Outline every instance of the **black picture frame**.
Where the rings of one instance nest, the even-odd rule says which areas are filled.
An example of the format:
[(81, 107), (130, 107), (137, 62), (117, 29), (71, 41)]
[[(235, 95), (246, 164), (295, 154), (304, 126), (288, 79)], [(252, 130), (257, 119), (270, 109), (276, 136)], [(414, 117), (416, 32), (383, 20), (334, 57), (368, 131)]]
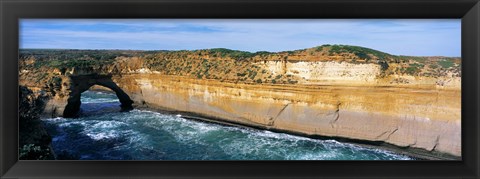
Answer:
[[(153, 177), (174, 178), (293, 178), (480, 178), (479, 154), (480, 150), (479, 96), (480, 56), (480, 4), (478, 0), (312, 0), (222, 0), (182, 0), (178, 1), (168, 0), (115, 1), (103, 0), (36, 0), (0, 0), (1, 33), (0, 38), (0, 80), (0, 178), (103, 178), (107, 177), (118, 178), (149, 178)], [(19, 18), (462, 18), (462, 161), (287, 161), (170, 161), (166, 162), (140, 161), (18, 161), (18, 154), (18, 48)]]

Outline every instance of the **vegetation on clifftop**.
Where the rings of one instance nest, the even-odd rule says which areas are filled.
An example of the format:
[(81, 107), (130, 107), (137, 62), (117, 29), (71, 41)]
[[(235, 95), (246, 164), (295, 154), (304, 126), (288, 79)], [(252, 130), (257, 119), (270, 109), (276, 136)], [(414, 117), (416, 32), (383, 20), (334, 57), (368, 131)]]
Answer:
[[(243, 51), (220, 48), (196, 50), (190, 50), (168, 51), (164, 50), (156, 51), (110, 50), (58, 50), (24, 49), (20, 50), (20, 69), (44, 69), (42, 71), (56, 71), (62, 74), (72, 71), (76, 73), (86, 72), (105, 73), (128, 73), (142, 68), (168, 75), (177, 75), (200, 79), (212, 79), (224, 81), (250, 83), (293, 84), (300, 80), (299, 77), (283, 74), (277, 74), (267, 69), (261, 64), (270, 61), (278, 62), (315, 61), (334, 61), (339, 63), (368, 64), (378, 64), (381, 68), (383, 76), (395, 74), (400, 75), (425, 76), (437, 77), (449, 75), (461, 76), (461, 59), (450, 57), (424, 57), (402, 56), (393, 55), (376, 50), (357, 46), (343, 45), (324, 45), (316, 47), (291, 51), (275, 52), (260, 51), (255, 53)], [(36, 74), (36, 78), (48, 76), (44, 74)]]

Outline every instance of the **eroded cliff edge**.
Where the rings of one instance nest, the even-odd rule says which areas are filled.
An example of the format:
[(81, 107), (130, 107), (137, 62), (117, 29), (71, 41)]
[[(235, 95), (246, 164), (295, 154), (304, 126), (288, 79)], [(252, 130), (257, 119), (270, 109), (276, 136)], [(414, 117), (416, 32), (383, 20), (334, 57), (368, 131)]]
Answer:
[[(406, 148), (418, 148), (427, 151), (445, 153), (455, 156), (461, 156), (461, 72), (458, 58), (430, 57), (397, 57), (375, 51), (354, 51), (358, 49), (335, 49), (329, 46), (283, 53), (271, 53), (245, 54), (235, 51), (226, 54), (218, 51), (183, 51), (136, 54), (138, 52), (121, 53), (101, 62), (101, 65), (91, 64), (94, 59), (75, 59), (83, 65), (52, 65), (51, 61), (26, 55), (21, 65), (20, 83), (38, 91), (47, 91), (50, 96), (45, 113), (50, 116), (61, 115), (69, 97), (76, 88), (71, 77), (96, 74), (108, 74), (115, 83), (130, 96), (136, 106), (190, 113), (212, 119), (300, 134), (339, 137), (358, 140), (383, 142)], [(49, 64), (35, 69), (29, 67), (43, 63)]]

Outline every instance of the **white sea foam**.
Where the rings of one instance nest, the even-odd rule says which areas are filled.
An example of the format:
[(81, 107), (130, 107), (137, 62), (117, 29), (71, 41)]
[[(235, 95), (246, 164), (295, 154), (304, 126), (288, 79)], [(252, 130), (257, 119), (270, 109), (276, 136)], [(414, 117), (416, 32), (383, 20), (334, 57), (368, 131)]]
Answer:
[(109, 132), (101, 132), (99, 133), (87, 133), (86, 135), (95, 140), (99, 140), (106, 139), (115, 138), (119, 136), (115, 133)]
[(66, 119), (62, 117), (58, 117), (54, 118), (48, 118), (42, 119), (43, 121), (52, 122), (63, 122), (67, 120), (68, 119)]
[(339, 153), (336, 151), (323, 151), (321, 152), (317, 152), (315, 153), (311, 152), (301, 153), (297, 153), (297, 155), (294, 155), (290, 157), (287, 158), (290, 160), (334, 160), (338, 158)]
[(99, 122), (95, 121), (97, 122), (90, 127), (95, 128), (100, 128), (104, 129), (115, 128), (119, 127), (123, 125), (123, 126), (128, 125), (123, 122), (117, 121), (97, 121)]
[(119, 100), (117, 99), (111, 99), (99, 100), (95, 100), (88, 98), (82, 98), (82, 104), (90, 104), (105, 103), (109, 103), (118, 102), (119, 104)]

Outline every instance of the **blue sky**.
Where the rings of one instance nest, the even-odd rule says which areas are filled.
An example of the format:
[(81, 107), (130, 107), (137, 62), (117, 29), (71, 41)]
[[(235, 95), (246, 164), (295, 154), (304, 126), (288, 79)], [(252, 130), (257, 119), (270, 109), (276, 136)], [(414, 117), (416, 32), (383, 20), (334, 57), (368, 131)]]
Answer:
[(274, 52), (307, 48), (318, 46), (324, 44), (341, 44), (362, 46), (375, 49), (396, 55), (435, 56), (454, 56), (459, 57), (461, 53), (461, 23), (460, 19), (356, 19), (272, 19), (268, 20), (240, 19), (205, 19), (201, 20), (189, 19), (20, 19), (20, 48), (50, 48), (73, 49), (124, 49), (147, 50), (186, 50), (216, 48), (226, 48), (253, 52), (258, 51), (269, 51)]

